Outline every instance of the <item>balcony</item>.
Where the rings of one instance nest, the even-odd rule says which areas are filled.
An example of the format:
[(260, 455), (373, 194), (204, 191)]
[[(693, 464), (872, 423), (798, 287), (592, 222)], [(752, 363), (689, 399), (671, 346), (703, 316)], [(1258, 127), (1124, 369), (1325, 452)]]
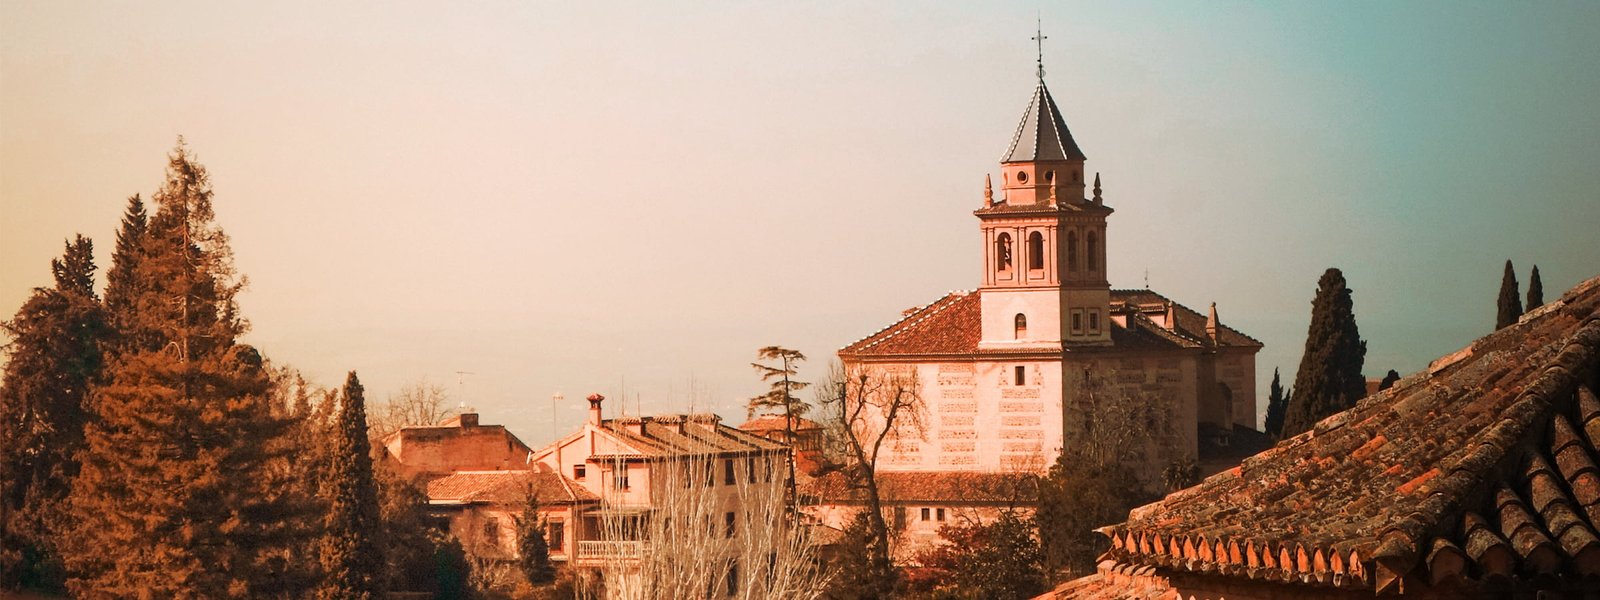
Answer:
[(637, 559), (642, 558), (647, 542), (642, 541), (593, 541), (577, 541), (576, 559), (581, 560)]

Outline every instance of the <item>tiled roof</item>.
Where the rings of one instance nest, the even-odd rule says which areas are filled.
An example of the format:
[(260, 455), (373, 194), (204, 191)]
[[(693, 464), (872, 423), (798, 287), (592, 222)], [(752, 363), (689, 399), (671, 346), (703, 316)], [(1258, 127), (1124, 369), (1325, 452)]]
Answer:
[[(979, 352), (978, 345), (981, 338), (981, 309), (980, 292), (952, 292), (928, 305), (909, 310), (900, 320), (840, 350), (840, 355), (971, 355)], [(1261, 348), (1260, 342), (1222, 323), (1217, 327), (1218, 338), (1214, 344), (1206, 331), (1207, 317), (1150, 290), (1110, 290), (1112, 313), (1126, 315), (1126, 326), (1111, 322), (1112, 347), (1116, 349), (1163, 349), (1217, 347)], [(1145, 316), (1144, 312), (1160, 305), (1163, 312), (1170, 303), (1177, 328), (1169, 329)]]
[(1001, 162), (1006, 163), (1015, 162), (1085, 160), (1085, 156), (1076, 144), (1041, 76), (1032, 98), (1009, 147)]
[(840, 354), (887, 355), (912, 354), (920, 355), (939, 354), (968, 354), (976, 352), (981, 333), (981, 306), (979, 293), (958, 291), (950, 293), (929, 305), (912, 310), (897, 322), (840, 350)]
[[(784, 416), (772, 414), (761, 415), (738, 426), (740, 430), (752, 432), (769, 432), (786, 430)], [(802, 431), (818, 430), (822, 429), (822, 425), (814, 421), (800, 417), (794, 417), (792, 429), (797, 432)]]
[[(1037, 501), (1037, 480), (1031, 474), (960, 471), (907, 472), (887, 471), (878, 473), (876, 482), (882, 499), (899, 503), (920, 502), (1030, 504)], [(850, 488), (848, 478), (844, 473), (836, 471), (820, 477), (801, 482), (800, 493), (825, 503), (852, 502), (858, 498), (858, 492)]]
[(1378, 591), (1535, 577), (1575, 580), (1600, 578), (1600, 473), (1600, 402), (1594, 394), (1600, 370), (1600, 280), (1597, 276), (1529, 314), (1518, 323), (1487, 336), (1416, 374), (1223, 473), (1130, 513), (1128, 522), (1100, 530), (1114, 541), (1108, 558), (1129, 565), (1293, 584), (1374, 589)]
[(599, 501), (597, 496), (557, 473), (516, 470), (502, 471), (467, 471), (457, 472), (429, 481), (425, 489), (430, 501), (444, 503), (470, 503), (513, 504), (523, 502), (527, 491), (531, 485), (540, 504), (545, 505)]
[(718, 415), (695, 415), (672, 415), (616, 418), (602, 421), (601, 428), (618, 437), (622, 442), (635, 449), (639, 453), (618, 457), (598, 455), (590, 459), (605, 459), (696, 454), (751, 454), (784, 451), (788, 445), (722, 424)]

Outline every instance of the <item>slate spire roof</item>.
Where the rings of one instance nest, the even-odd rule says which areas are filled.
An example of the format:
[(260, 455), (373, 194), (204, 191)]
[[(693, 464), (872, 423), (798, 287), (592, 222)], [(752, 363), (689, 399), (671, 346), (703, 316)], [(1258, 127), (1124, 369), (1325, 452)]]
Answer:
[(1033, 96), (1009, 147), (1001, 162), (1006, 163), (1044, 161), (1082, 161), (1087, 159), (1075, 142), (1041, 76)]

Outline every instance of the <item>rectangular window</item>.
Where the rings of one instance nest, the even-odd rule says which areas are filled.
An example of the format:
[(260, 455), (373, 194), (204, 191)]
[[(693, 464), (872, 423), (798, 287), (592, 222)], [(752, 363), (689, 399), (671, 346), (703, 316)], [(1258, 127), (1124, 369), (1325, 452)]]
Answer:
[(770, 483), (773, 481), (774, 464), (770, 456), (765, 461), (765, 482)]
[(1082, 319), (1083, 317), (1081, 309), (1073, 309), (1071, 316), (1071, 331), (1075, 334), (1081, 334), (1083, 331)]
[(625, 490), (629, 488), (629, 476), (627, 464), (618, 464), (613, 471), (613, 481), (614, 489), (621, 490)]
[(930, 520), (930, 509), (925, 507), (920, 509), (920, 516), (922, 521), (926, 521)]
[(576, 480), (581, 480), (585, 479), (586, 473), (586, 465), (581, 464), (577, 464), (572, 466), (573, 478)]
[(734, 537), (736, 532), (736, 514), (733, 512), (726, 512), (724, 521), (725, 537), (730, 539)]
[(492, 545), (499, 546), (499, 522), (497, 517), (490, 517), (485, 520), (483, 527), (483, 536), (486, 541)]
[(936, 508), (936, 520), (939, 522), (945, 522), (945, 508)]
[(551, 520), (548, 524), (548, 529), (547, 538), (549, 550), (556, 553), (560, 553), (564, 552), (564, 535), (565, 531), (564, 522), (560, 520)]
[(1091, 333), (1098, 333), (1100, 329), (1099, 316), (1100, 316), (1098, 310), (1092, 310), (1089, 314), (1089, 329)]
[(716, 478), (716, 471), (714, 461), (707, 460), (702, 464), (705, 474), (705, 484), (707, 487), (711, 487), (715, 486)]
[(893, 526), (896, 531), (902, 530), (906, 527), (907, 511), (906, 507), (902, 506), (895, 506), (893, 509)]
[(727, 595), (731, 597), (737, 595), (738, 591), (739, 581), (738, 565), (736, 560), (730, 560), (726, 578), (726, 583)]
[(749, 457), (747, 460), (747, 472), (749, 483), (753, 484), (757, 482), (756, 462), (754, 457)]
[(728, 459), (724, 461), (724, 485), (735, 485), (735, 463), (733, 459)]
[(1014, 368), (1014, 379), (1015, 385), (1021, 386), (1026, 384), (1025, 371), (1025, 367), (1020, 365)]

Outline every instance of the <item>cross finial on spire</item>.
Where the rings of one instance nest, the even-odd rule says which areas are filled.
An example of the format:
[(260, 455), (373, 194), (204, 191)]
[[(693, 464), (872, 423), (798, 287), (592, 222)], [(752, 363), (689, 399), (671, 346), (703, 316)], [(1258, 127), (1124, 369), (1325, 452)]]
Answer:
[(1032, 39), (1036, 42), (1038, 55), (1037, 62), (1037, 73), (1040, 80), (1044, 78), (1044, 69), (1042, 65), (1042, 42), (1049, 37), (1042, 35), (1042, 16), (1036, 19), (1036, 35)]

